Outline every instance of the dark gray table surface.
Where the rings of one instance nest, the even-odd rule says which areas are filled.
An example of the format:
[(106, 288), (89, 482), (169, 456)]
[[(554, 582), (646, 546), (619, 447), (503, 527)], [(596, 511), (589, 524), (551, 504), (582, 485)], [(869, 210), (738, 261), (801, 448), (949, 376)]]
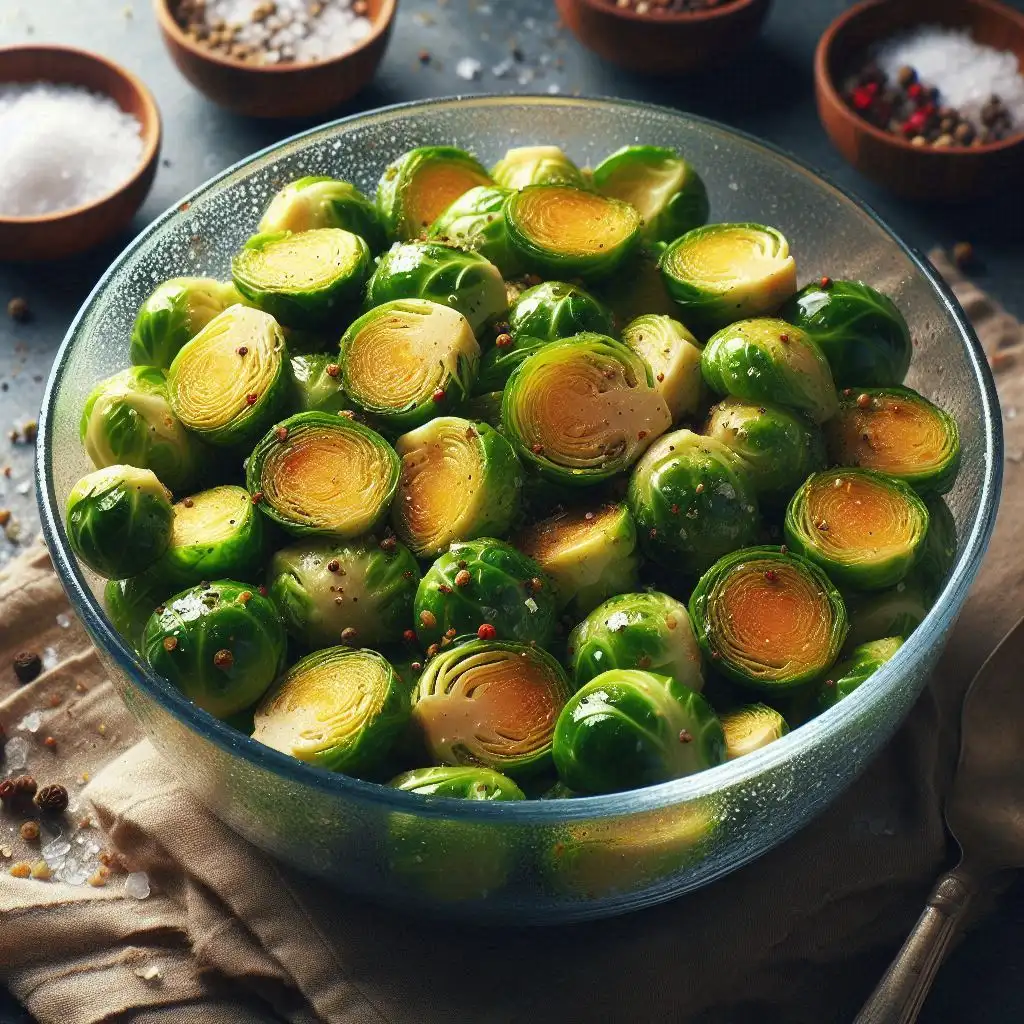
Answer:
[[(777, 0), (761, 39), (743, 62), (727, 70), (669, 83), (621, 73), (582, 49), (558, 23), (550, 0), (402, 0), (391, 46), (375, 83), (337, 115), (420, 98), (475, 92), (561, 93), (617, 96), (672, 106), (725, 122), (769, 140), (803, 158), (872, 205), (907, 242), (921, 250), (969, 239), (983, 262), (975, 278), (1018, 316), (1024, 315), (1024, 250), (1020, 226), (1024, 221), (1024, 189), (961, 207), (937, 207), (898, 201), (848, 167), (830, 145), (815, 115), (811, 64), (815, 44), (828, 22), (849, 5), (843, 0)], [(100, 250), (57, 265), (0, 265), (0, 467), (11, 465), (11, 477), (0, 476), (0, 507), (10, 507), (23, 525), (23, 538), (34, 536), (37, 526), (31, 479), (31, 448), (7, 442), (7, 431), (35, 417), (50, 364), (71, 318), (108, 263), (153, 218), (207, 178), (255, 150), (311, 125), (306, 122), (265, 122), (236, 118), (210, 104), (180, 77), (162, 47), (147, 0), (51, 0), (34, 4), (21, 0), (0, 0), (0, 45), (29, 41), (60, 42), (99, 50), (139, 74), (152, 87), (164, 119), (164, 154), (152, 192), (129, 231)], [(1019, 884), (1002, 903), (1000, 911), (955, 953), (922, 1017), (923, 1024), (995, 1024), (1024, 1019), (1024, 890)], [(15, 324), (2, 314), (8, 298), (24, 296), (33, 312), (30, 324)], [(461, 58), (475, 58), (483, 66), (478, 78), (466, 80), (455, 71)], [(21, 1018), (0, 993), (0, 1022)], [(502, 74), (513, 45), (527, 58)], [(0, 563), (18, 550), (0, 535)], [(417, 57), (422, 49), (432, 58), (425, 66)]]

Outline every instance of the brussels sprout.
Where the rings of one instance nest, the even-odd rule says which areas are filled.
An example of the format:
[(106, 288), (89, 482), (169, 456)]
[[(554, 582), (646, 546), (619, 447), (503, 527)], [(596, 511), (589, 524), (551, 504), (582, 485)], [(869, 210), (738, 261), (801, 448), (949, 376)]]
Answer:
[(849, 651), (869, 642), (895, 636), (908, 637), (925, 620), (936, 594), (924, 576), (915, 570), (893, 588), (879, 592), (847, 592), (844, 598), (848, 611), (850, 627), (844, 650)]
[(497, 429), (501, 429), (501, 406), (503, 398), (503, 391), (480, 393), (470, 398), (465, 402), (462, 410), (466, 418), (476, 423), (483, 423)]
[(549, 344), (549, 341), (522, 335), (506, 346), (495, 346), (486, 350), (481, 357), (476, 383), (477, 393), (486, 394), (498, 391), (500, 404), (500, 389), (504, 388), (515, 369), (529, 357)]
[(643, 315), (657, 314), (678, 317), (680, 312), (679, 307), (668, 293), (664, 278), (657, 264), (661, 254), (652, 247), (642, 248), (636, 256), (620, 266), (613, 277), (600, 282), (595, 286), (596, 294), (612, 310), (619, 324), (628, 323)]
[(165, 485), (175, 491), (187, 489), (195, 483), (199, 474), (202, 455), (198, 442), (187, 431), (171, 410), (164, 371), (155, 367), (134, 366), (96, 385), (87, 399), (80, 424), (80, 436), (87, 454), (97, 468), (125, 464), (151, 469)]
[(352, 775), (364, 774), (380, 763), (409, 720), (408, 692), (391, 665), (376, 651), (338, 646), (314, 652), (296, 663), (263, 699), (256, 711), (253, 738), (267, 746), (319, 767)]
[(784, 691), (817, 678), (835, 662), (848, 630), (847, 613), (841, 596), (818, 566), (800, 556), (772, 547), (754, 547), (733, 552), (720, 559), (700, 580), (690, 598), (689, 610), (699, 643), (718, 671), (739, 684), (767, 691)]
[(650, 240), (669, 242), (689, 231), (707, 224), (710, 209), (706, 188), (700, 177), (688, 163), (672, 149), (655, 146), (634, 145), (624, 147), (601, 162), (593, 171), (593, 184), (603, 194), (629, 203), (639, 211), (644, 221), (644, 236)]
[(434, 562), (421, 581), (417, 590), (414, 607), (417, 636), (424, 647), (451, 641), (455, 636), (479, 632), (501, 640), (548, 646), (553, 637), (556, 623), (556, 604), (552, 585), (536, 562), (506, 543), (492, 538), (481, 538), (454, 544)]
[(818, 688), (817, 697), (818, 709), (823, 712), (845, 698), (892, 658), (904, 642), (903, 637), (889, 637), (860, 645), (854, 648), (846, 659), (833, 667)]
[(372, 252), (378, 253), (388, 245), (385, 232), (375, 205), (350, 183), (325, 176), (307, 176), (290, 183), (276, 193), (268, 207), (257, 229), (259, 235), (286, 232), (297, 233), (326, 228), (342, 229), (362, 237)]
[(633, 320), (622, 331), (622, 341), (644, 360), (655, 380), (655, 386), (665, 400), (674, 422), (696, 415), (703, 401), (704, 387), (701, 369), (701, 349), (696, 339), (681, 323), (667, 316), (650, 313)]
[(759, 703), (742, 707), (719, 716), (724, 734), (726, 747), (726, 760), (732, 760), (762, 748), (786, 735), (790, 730), (786, 721), (778, 711), (764, 704)]
[(458, 198), (474, 187), (494, 184), (482, 165), (468, 153), (451, 146), (423, 146), (407, 152), (388, 165), (378, 185), (376, 201), (378, 209), (387, 230), (392, 237), (405, 240), (419, 236)]
[(522, 259), (509, 240), (503, 210), (510, 190), (493, 186), (477, 186), (457, 198), (433, 223), (427, 233), (428, 238), (478, 252), (494, 264), (505, 277), (514, 277), (524, 270)]
[(598, 675), (571, 696), (559, 716), (554, 734), (553, 755), (560, 777), (571, 789), (585, 793), (605, 793), (633, 789), (683, 777), (722, 763), (726, 752), (722, 727), (710, 706), (701, 696), (670, 676), (632, 669), (612, 669)]
[(958, 426), (953, 417), (911, 389), (903, 387), (848, 389), (842, 392), (838, 413), (826, 429), (829, 456), (837, 464), (871, 469), (902, 479), (923, 495), (947, 493), (952, 487), (960, 468), (961, 454)]
[(388, 782), (390, 787), (424, 796), (482, 801), (501, 801), (526, 799), (523, 792), (515, 782), (499, 773), (482, 766), (438, 766), (407, 771)]
[(586, 615), (611, 595), (635, 591), (639, 585), (636, 529), (628, 509), (622, 504), (609, 504), (593, 510), (561, 510), (550, 517), (528, 525), (517, 537), (516, 546), (537, 562), (553, 581), (558, 605), (577, 617)]
[(272, 603), (245, 584), (228, 580), (220, 580), (179, 593), (151, 615), (143, 634), (144, 655), (154, 672), (168, 680), (193, 702), (217, 718), (226, 718), (248, 707), (261, 698), (285, 662), (286, 634)]
[(702, 372), (705, 380), (714, 392), (759, 404), (769, 402), (800, 411), (819, 424), (834, 416), (838, 408), (838, 400), (828, 363), (821, 351), (807, 334), (781, 320), (764, 318), (737, 322), (717, 332), (709, 341), (702, 354)]
[(392, 522), (397, 533), (420, 558), (434, 558), (454, 541), (506, 534), (519, 512), (523, 479), (520, 464), (509, 442), (487, 424), (453, 417), (439, 417), (398, 439), (395, 446), (402, 463), (397, 496), (392, 506)]
[(562, 339), (589, 332), (610, 335), (613, 329), (612, 313), (596, 298), (577, 286), (556, 281), (548, 281), (532, 287), (522, 293), (510, 310), (509, 323), (511, 336), (517, 340), (523, 337), (549, 341)]
[(656, 592), (634, 592), (613, 596), (594, 610), (574, 629), (569, 639), (569, 656), (576, 685), (580, 686), (610, 669), (641, 669), (670, 677), (698, 694), (703, 688), (701, 651), (696, 639), (686, 606), (667, 594)]
[(208, 278), (175, 278), (160, 284), (140, 307), (133, 328), (130, 344), (130, 359), (132, 364), (167, 369), (183, 345), (194, 337), (212, 320), (229, 307), (243, 301), (233, 284), (227, 284)]
[(390, 537), (380, 541), (371, 536), (347, 544), (329, 539), (313, 539), (285, 547), (273, 556), (268, 573), (268, 591), (290, 635), (309, 648), (328, 647), (342, 640), (351, 647), (354, 643), (376, 647), (400, 641), (412, 615), (413, 602), (420, 576), (418, 565), (409, 550)]
[(491, 169), (491, 175), (497, 183), (507, 189), (518, 190), (530, 185), (566, 185), (578, 188), (585, 188), (585, 181), (580, 171), (558, 146), (541, 145), (509, 149), (501, 160)]
[(125, 579), (142, 573), (157, 561), (170, 543), (173, 513), (169, 492), (151, 470), (122, 465), (114, 465), (93, 472), (80, 479), (70, 491), (66, 508), (66, 525), (69, 543), (76, 556), (96, 573), (109, 579)]
[(372, 309), (349, 327), (341, 341), (341, 376), (344, 389), (351, 402), (386, 427), (397, 432), (417, 427), (467, 397), (475, 379), (481, 349), (466, 318), (456, 310), (422, 298), (391, 301)]
[(370, 271), (371, 257), (367, 244), (360, 236), (338, 228), (320, 228), (295, 234), (284, 232), (252, 236), (232, 261), (232, 274), (237, 289), (255, 305), (289, 327), (312, 329), (329, 326), (341, 318), (347, 308), (358, 300)]
[(862, 590), (882, 590), (893, 586), (906, 576), (920, 556), (929, 526), (929, 512), (924, 503), (908, 485), (899, 480), (868, 470), (842, 468), (817, 473), (809, 477), (794, 495), (787, 509), (784, 528), (787, 544), (795, 551), (819, 565), (838, 586)]
[(660, 266), (668, 292), (680, 307), (686, 324), (699, 334), (710, 334), (732, 322), (773, 312), (796, 291), (796, 266), (784, 236), (773, 228), (750, 223), (722, 223), (696, 228), (672, 242), (661, 256)]
[(712, 408), (703, 433), (725, 444), (740, 460), (761, 504), (770, 508), (784, 507), (795, 490), (809, 474), (824, 469), (827, 463), (824, 437), (819, 427), (800, 414), (768, 403), (756, 404), (733, 398), (726, 398)]
[(371, 308), (392, 300), (417, 298), (430, 300), (455, 309), (467, 319), (475, 334), (479, 335), (489, 325), (505, 315), (507, 308), (505, 286), (498, 268), (477, 253), (434, 242), (411, 242), (395, 246), (381, 257), (368, 284), (366, 306)]
[(341, 368), (336, 355), (331, 353), (291, 355), (290, 362), (293, 385), (291, 407), (296, 412), (316, 411), (332, 413), (348, 410), (352, 406), (344, 392), (341, 381)]
[(693, 577), (701, 574), (726, 552), (754, 543), (759, 527), (758, 503), (753, 488), (738, 458), (722, 442), (682, 429), (661, 437), (640, 461), (630, 479), (626, 500), (636, 523), (642, 549), (664, 566)]
[(328, 330), (312, 331), (286, 327), (281, 327), (285, 339), (287, 351), (290, 356), (336, 355), (338, 339), (337, 332)]
[(104, 590), (104, 602), (108, 617), (116, 630), (140, 655), (144, 655), (142, 639), (146, 624), (154, 611), (168, 596), (167, 584), (161, 573), (151, 570), (123, 580), (108, 580)]
[(473, 640), (444, 650), (428, 663), (413, 693), (412, 717), (414, 726), (435, 762), (448, 765), (478, 765), (491, 768), (517, 781), (551, 767), (551, 745), (557, 719), (572, 690), (559, 663), (542, 649), (526, 644)]
[(591, 279), (610, 276), (638, 245), (642, 220), (638, 211), (627, 203), (577, 188), (559, 185), (532, 185), (512, 194), (506, 202), (505, 217), (510, 240), (528, 267), (559, 278), (576, 277)]
[(924, 543), (920, 549), (919, 558), (914, 570), (930, 585), (937, 598), (955, 564), (958, 547), (956, 522), (950, 510), (941, 497), (931, 496), (925, 500), (929, 515), (929, 524)]
[(828, 284), (813, 283), (806, 286), (784, 306), (779, 315), (811, 336), (825, 354), (837, 387), (894, 386), (903, 382), (911, 363), (912, 343), (908, 325), (899, 310), (889, 298), (863, 283), (828, 279)]
[(650, 443), (670, 426), (671, 416), (662, 396), (654, 389), (644, 362), (621, 343), (597, 334), (585, 334), (548, 344), (515, 369), (506, 387), (502, 407), (503, 430), (523, 459), (543, 476), (556, 482), (583, 485), (601, 482), (631, 467)]
[(343, 416), (314, 412), (296, 414), (276, 426), (256, 446), (246, 466), (248, 490), (265, 514), (294, 536), (319, 535), (353, 538), (372, 530), (386, 514), (398, 484), (399, 459), (386, 440), (374, 431)]
[(219, 446), (238, 447), (251, 445), (266, 429), (287, 403), (290, 384), (286, 366), (284, 336), (273, 317), (259, 310), (235, 305), (218, 316), (180, 350), (169, 369), (167, 379), (171, 407), (184, 426), (209, 443)]

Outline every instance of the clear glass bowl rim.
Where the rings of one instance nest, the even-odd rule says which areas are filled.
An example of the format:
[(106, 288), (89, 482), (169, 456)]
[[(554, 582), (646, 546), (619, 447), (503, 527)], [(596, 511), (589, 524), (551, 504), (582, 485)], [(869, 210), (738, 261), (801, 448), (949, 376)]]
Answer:
[[(58, 574), (76, 615), (115, 663), (147, 695), (209, 742), (289, 781), (347, 801), (434, 818), (507, 823), (511, 826), (549, 826), (578, 819), (614, 818), (666, 809), (751, 782), (863, 719), (946, 632), (959, 611), (978, 570), (994, 526), (1002, 481), (1003, 459), (1002, 423), (994, 382), (980, 341), (950, 288), (921, 254), (901, 240), (874, 210), (807, 163), (764, 140), (709, 119), (653, 104), (611, 98), (484, 94), (413, 101), (353, 114), (299, 133), (256, 152), (206, 181), (162, 214), (127, 246), (100, 278), (70, 326), (51, 369), (42, 404), (36, 452), (36, 484), (43, 534)], [(185, 203), (191, 203), (224, 180), (284, 148), (357, 122), (376, 122), (454, 105), (499, 107), (522, 104), (552, 107), (621, 107), (646, 110), (689, 122), (768, 152), (866, 214), (909, 259), (956, 324), (981, 396), (985, 464), (979, 509), (957, 563), (931, 611), (893, 659), (851, 695), (805, 725), (756, 752), (692, 776), (640, 789), (605, 795), (518, 802), (481, 802), (427, 798), (314, 767), (256, 742), (195, 706), (168, 682), (153, 674), (108, 622), (70, 551), (47, 457), (53, 428), (53, 409), (63, 372), (79, 327), (118, 270), (133, 257), (137, 249), (173, 219)]]

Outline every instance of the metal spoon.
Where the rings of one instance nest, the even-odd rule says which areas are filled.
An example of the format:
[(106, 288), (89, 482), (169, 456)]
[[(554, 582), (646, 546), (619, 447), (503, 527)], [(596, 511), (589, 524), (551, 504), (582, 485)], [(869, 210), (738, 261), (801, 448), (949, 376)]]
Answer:
[(946, 810), (946, 821), (963, 854), (957, 867), (939, 879), (928, 900), (927, 907), (899, 952), (853, 1024), (911, 1024), (916, 1020), (949, 945), (962, 924), (971, 901), (988, 880), (1000, 870), (1024, 867), (1024, 706), (1024, 618), (1007, 635), (974, 677), (964, 703), (960, 759), (953, 788)]

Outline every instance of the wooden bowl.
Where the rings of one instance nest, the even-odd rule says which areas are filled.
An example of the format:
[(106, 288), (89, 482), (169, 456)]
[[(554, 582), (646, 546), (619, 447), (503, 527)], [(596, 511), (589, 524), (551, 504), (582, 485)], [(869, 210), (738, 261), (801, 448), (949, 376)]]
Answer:
[(0, 260), (10, 261), (59, 259), (90, 249), (121, 231), (127, 226), (149, 192), (156, 171), (161, 139), (161, 124), (158, 109), (147, 87), (128, 71), (99, 55), (74, 48), (52, 45), (19, 45), (0, 48), (0, 83), (27, 83), (41, 81), (79, 86), (111, 97), (124, 111), (133, 115), (140, 123), (144, 147), (142, 159), (132, 176), (114, 191), (90, 203), (71, 209), (38, 216), (18, 217), (0, 215)]
[(916, 147), (906, 140), (876, 127), (851, 110), (840, 94), (840, 83), (863, 62), (867, 50), (874, 44), (921, 23), (969, 28), (976, 42), (1015, 52), (1024, 68), (1024, 15), (991, 0), (868, 0), (853, 7), (834, 21), (819, 41), (815, 61), (815, 80), (818, 110), (823, 126), (838, 149), (857, 170), (903, 197), (923, 200), (960, 201), (994, 196), (1004, 188), (1019, 188), (1024, 172), (1024, 135), (980, 146)]
[(678, 76), (725, 64), (757, 37), (771, 4), (771, 0), (738, 0), (704, 11), (641, 15), (630, 9), (620, 9), (608, 0), (555, 0), (562, 19), (585, 46), (612, 63), (631, 71), (659, 76)]
[(264, 65), (249, 64), (214, 53), (189, 37), (172, 15), (176, 0), (154, 0), (155, 11), (164, 41), (175, 64), (189, 81), (215, 103), (240, 115), (268, 118), (317, 116), (332, 110), (355, 95), (372, 79), (383, 56), (392, 30), (397, 0), (368, 0), (368, 16), (373, 26), (369, 35), (354, 48), (340, 55), (315, 63)]

